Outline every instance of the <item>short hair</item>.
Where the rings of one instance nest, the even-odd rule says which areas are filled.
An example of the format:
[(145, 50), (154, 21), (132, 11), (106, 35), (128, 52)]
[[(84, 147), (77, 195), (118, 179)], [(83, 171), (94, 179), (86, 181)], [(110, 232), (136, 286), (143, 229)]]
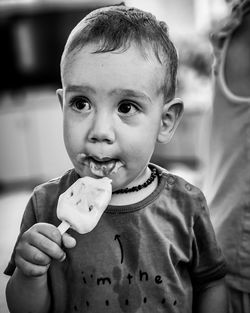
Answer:
[(106, 7), (94, 10), (81, 20), (72, 31), (66, 43), (61, 62), (61, 68), (63, 68), (64, 59), (72, 52), (83, 47), (88, 44), (93, 43), (97, 44), (97, 49), (92, 53), (102, 53), (116, 51), (120, 49), (125, 52), (133, 41), (144, 54), (147, 48), (151, 48), (160, 64), (164, 64), (166, 69), (163, 89), (164, 101), (169, 101), (174, 98), (176, 89), (176, 80), (178, 61), (177, 51), (173, 43), (169, 38), (168, 27), (165, 22), (159, 21), (150, 13), (134, 8), (130, 8), (123, 5)]

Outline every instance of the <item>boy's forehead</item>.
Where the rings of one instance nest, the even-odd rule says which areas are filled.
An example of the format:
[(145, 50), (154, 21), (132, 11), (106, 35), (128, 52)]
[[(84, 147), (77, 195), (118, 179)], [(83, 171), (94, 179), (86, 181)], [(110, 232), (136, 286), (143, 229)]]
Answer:
[(76, 49), (65, 57), (62, 72), (63, 87), (68, 90), (68, 86), (94, 86), (97, 88), (115, 90), (141, 90), (147, 92), (147, 89), (153, 90), (158, 92), (162, 90), (164, 84), (165, 68), (157, 59), (152, 51), (148, 50), (144, 52), (139, 49), (135, 44), (131, 45), (128, 49), (109, 52), (94, 53), (98, 45), (90, 44), (80, 49)]
[[(61, 66), (61, 70), (62, 76), (69, 71), (71, 67), (77, 59), (82, 59), (82, 61), (92, 55), (108, 55), (112, 57), (112, 54), (115, 59), (119, 58), (123, 60), (124, 53), (128, 52), (133, 55), (133, 54), (138, 57), (139, 56), (145, 61), (152, 65), (153, 64), (159, 68), (157, 69), (165, 69), (164, 54), (160, 54), (161, 60), (157, 58), (154, 52), (152, 47), (146, 42), (145, 45), (141, 46), (134, 42), (130, 42), (127, 47), (122, 47), (116, 50), (112, 51), (107, 51), (103, 52), (99, 51), (100, 45), (94, 42), (86, 45), (82, 47), (80, 46), (77, 47), (69, 53), (64, 54), (62, 58)], [(136, 67), (136, 64), (133, 65)]]
[(135, 42), (130, 42), (126, 47), (124, 46), (116, 50), (110, 51), (106, 51), (104, 52), (100, 51), (100, 44), (93, 42), (88, 44), (81, 47), (80, 45), (76, 47), (71, 52), (63, 54), (61, 65), (61, 70), (65, 70), (65, 67), (70, 67), (76, 58), (80, 56), (80, 57), (84, 58), (87, 54), (81, 52), (86, 52), (90, 54), (99, 54), (112, 53), (115, 55), (121, 55), (129, 50), (131, 53), (138, 54), (144, 59), (149, 62), (155, 61), (158, 66), (164, 66), (164, 53), (159, 53), (160, 59), (156, 57), (155, 53), (152, 46), (148, 43), (141, 45)]

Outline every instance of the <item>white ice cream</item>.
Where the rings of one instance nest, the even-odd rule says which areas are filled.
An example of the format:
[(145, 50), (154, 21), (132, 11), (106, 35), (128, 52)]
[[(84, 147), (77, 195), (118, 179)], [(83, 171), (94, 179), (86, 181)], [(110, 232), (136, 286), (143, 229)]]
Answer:
[(90, 177), (84, 177), (79, 179), (62, 194), (59, 197), (57, 208), (57, 216), (63, 222), (58, 227), (62, 235), (70, 227), (79, 233), (82, 234), (92, 231), (97, 224), (106, 208), (111, 200), (112, 192), (111, 180), (109, 178), (105, 177), (99, 179), (95, 179)]

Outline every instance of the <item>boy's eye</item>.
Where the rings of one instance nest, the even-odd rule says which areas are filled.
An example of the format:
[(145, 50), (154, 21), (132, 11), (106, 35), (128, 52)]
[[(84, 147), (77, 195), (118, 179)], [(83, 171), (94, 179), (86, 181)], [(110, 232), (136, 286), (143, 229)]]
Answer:
[(123, 101), (125, 102), (120, 103), (118, 108), (118, 112), (125, 115), (131, 115), (135, 114), (138, 110), (138, 109), (135, 104), (132, 104), (134, 103), (127, 101)]
[(73, 108), (74, 109), (78, 111), (83, 111), (85, 112), (91, 110), (91, 105), (88, 99), (84, 97), (78, 96), (79, 97), (74, 97), (70, 102), (70, 104)]

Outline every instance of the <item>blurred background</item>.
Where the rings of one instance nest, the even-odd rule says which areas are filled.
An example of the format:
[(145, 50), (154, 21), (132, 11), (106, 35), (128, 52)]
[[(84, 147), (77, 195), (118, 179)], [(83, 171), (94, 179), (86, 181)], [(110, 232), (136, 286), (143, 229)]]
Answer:
[[(62, 116), (55, 92), (60, 85), (59, 64), (64, 44), (70, 31), (80, 19), (92, 10), (99, 7), (120, 3), (122, 1), (110, 0), (12, 0), (0, 0), (0, 36), (2, 44), (0, 51), (0, 70), (1, 75), (0, 88), (0, 254), (0, 313), (8, 313), (4, 292), (8, 277), (2, 273), (6, 267), (17, 236), (23, 211), (34, 186), (49, 179), (63, 174), (71, 165), (64, 147), (62, 133)], [(152, 161), (184, 177), (198, 186), (202, 178), (202, 163), (204, 151), (200, 148), (201, 134), (206, 131), (204, 122), (210, 107), (212, 86), (211, 81), (212, 52), (209, 42), (209, 33), (219, 20), (229, 12), (224, 0), (127, 0), (125, 3), (151, 12), (169, 25), (170, 35), (178, 48), (180, 60), (177, 95), (184, 100), (185, 110), (184, 116), (172, 141), (167, 145), (157, 145), (153, 156)]]

